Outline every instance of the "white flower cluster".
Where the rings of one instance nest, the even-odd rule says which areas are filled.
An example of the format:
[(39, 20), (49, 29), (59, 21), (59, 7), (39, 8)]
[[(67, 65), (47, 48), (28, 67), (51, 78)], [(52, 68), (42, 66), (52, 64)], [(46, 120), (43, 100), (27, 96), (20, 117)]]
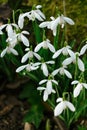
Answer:
[[(43, 22), (45, 18), (45, 16), (40, 10), (41, 6), (39, 5), (37, 5), (35, 10), (30, 11), (19, 15), (18, 21), (18, 25), (14, 23), (7, 24), (3, 25), (0, 26), (0, 33), (2, 36), (4, 32), (4, 28), (6, 30), (7, 36), (6, 42), (7, 44), (6, 48), (1, 52), (1, 57), (2, 57), (7, 53), (13, 53), (14, 55), (18, 55), (18, 53), (15, 48), (16, 45), (20, 42), (22, 42), (27, 48), (25, 49), (26, 53), (22, 58), (20, 63), (24, 63), (28, 61), (28, 63), (17, 68), (16, 71), (16, 72), (20, 72), (24, 70), (28, 71), (29, 72), (34, 71), (38, 69), (41, 69), (43, 74), (46, 78), (41, 80), (37, 89), (38, 90), (42, 92), (43, 90), (43, 100), (46, 101), (48, 100), (51, 93), (55, 93), (54, 94), (56, 93), (55, 85), (57, 88), (60, 87), (58, 83), (58, 79), (56, 78), (55, 77), (59, 75), (62, 76), (66, 75), (66, 78), (70, 79), (70, 82), (72, 78), (73, 79), (73, 75), (69, 72), (68, 67), (70, 65), (73, 63), (74, 64), (78, 67), (79, 71), (80, 71), (83, 73), (85, 70), (84, 62), (81, 59), (83, 54), (86, 52), (87, 48), (87, 42), (82, 48), (80, 51), (81, 52), (73, 52), (72, 48), (68, 45), (68, 44), (61, 48), (57, 50), (55, 48), (51, 42), (48, 38), (45, 39), (34, 48), (34, 51), (32, 48), (27, 37), (24, 35), (29, 35), (29, 32), (24, 30), (25, 31), (21, 30), (24, 26), (24, 18), (27, 17), (28, 19), (33, 21), (37, 19), (38, 21), (42, 22), (39, 26), (40, 28), (44, 28), (47, 27), (47, 28), (52, 30), (53, 32), (53, 36), (56, 36), (57, 32), (57, 27), (60, 26), (61, 26), (63, 29), (66, 23), (67, 23), (71, 25), (74, 25), (74, 21), (71, 19), (62, 15), (58, 16), (57, 18), (51, 17), (51, 21), (47, 21)], [(54, 115), (56, 116), (60, 115), (63, 111), (64, 109), (68, 107), (71, 111), (75, 111), (75, 109), (74, 105), (70, 102), (66, 100), (62, 97), (58, 97), (57, 101), (58, 105), (55, 107), (54, 111)], [(83, 88), (86, 88), (87, 90), (87, 84), (83, 82), (77, 81), (79, 80), (74, 80), (71, 84), (76, 86), (73, 93), (74, 97), (77, 97), (80, 93)], [(51, 59), (48, 60), (50, 61), (45, 61), (43, 57), (39, 54), (39, 51), (42, 49), (48, 49), (48, 50), (52, 55)], [(55, 68), (51, 70), (50, 67), (55, 66), (56, 62), (57, 61), (61, 63), (61, 66), (57, 68)], [(57, 59), (61, 56), (61, 55), (65, 57), (65, 58), (62, 62)], [(35, 62), (31, 59), (36, 58), (37, 62)]]

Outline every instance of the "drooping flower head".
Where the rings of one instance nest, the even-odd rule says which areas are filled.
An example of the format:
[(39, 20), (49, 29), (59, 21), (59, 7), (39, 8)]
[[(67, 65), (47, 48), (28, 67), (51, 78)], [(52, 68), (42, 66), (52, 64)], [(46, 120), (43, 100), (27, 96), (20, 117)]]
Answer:
[[(70, 84), (75, 85), (77, 86), (75, 88), (73, 94), (74, 94), (74, 98), (75, 97), (79, 96), (80, 93), (83, 88), (87, 89), (87, 84), (79, 81), (77, 80), (74, 81)], [(76, 85), (76, 84), (77, 84), (78, 85)]]
[(66, 100), (63, 100), (63, 98), (59, 98), (55, 101), (59, 103), (58, 104), (55, 108), (54, 111), (54, 116), (59, 116), (63, 111), (64, 110), (67, 108), (69, 108), (73, 113), (75, 110), (75, 109), (74, 105), (70, 102)]

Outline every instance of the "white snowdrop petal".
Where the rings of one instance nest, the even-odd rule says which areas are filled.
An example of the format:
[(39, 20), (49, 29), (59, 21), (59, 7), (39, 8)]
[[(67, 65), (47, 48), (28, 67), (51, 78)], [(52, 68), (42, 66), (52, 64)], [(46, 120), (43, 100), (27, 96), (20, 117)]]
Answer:
[(7, 52), (8, 47), (6, 47), (1, 53), (1, 57), (5, 57), (4, 56)]
[(55, 61), (48, 61), (45, 63), (50, 64), (55, 64)]
[(86, 83), (82, 83), (82, 84), (87, 90), (87, 84)]
[(18, 25), (20, 28), (21, 30), (23, 28), (24, 20), (23, 14), (20, 14), (18, 20)]
[(36, 7), (37, 9), (42, 8), (42, 5), (37, 5)]
[(55, 107), (54, 112), (54, 116), (58, 116), (62, 113), (64, 109), (63, 104), (63, 102), (60, 103)]
[(41, 49), (42, 46), (43, 48), (43, 42), (39, 43), (35, 48), (34, 51), (37, 52)]
[(38, 66), (42, 64), (39, 62), (37, 62), (32, 65), (34, 66)]
[(41, 80), (39, 83), (39, 85), (43, 84), (43, 83), (47, 82), (47, 79), (43, 79), (45, 80)]
[(48, 97), (48, 94), (46, 90), (44, 92), (43, 98), (44, 102), (47, 101)]
[(25, 65), (18, 67), (16, 70), (16, 72), (20, 72), (21, 71), (27, 67), (27, 65)]
[(68, 51), (69, 55), (73, 58), (71, 59), (75, 59), (75, 54), (72, 50), (68, 49)]
[(64, 101), (67, 107), (73, 112), (75, 111), (75, 108), (73, 104), (67, 101)]
[(52, 90), (52, 83), (49, 79), (46, 85), (46, 87), (48, 94), (51, 94)]
[(64, 100), (61, 98), (57, 98), (56, 102), (62, 102)]
[(21, 34), (21, 41), (22, 41), (24, 45), (28, 47), (29, 45), (29, 41), (25, 36)]
[(41, 58), (39, 54), (35, 53), (34, 52), (34, 56), (39, 60), (41, 60)]
[(9, 38), (10, 37), (11, 38), (13, 34), (13, 30), (11, 25), (9, 23), (6, 28), (6, 30)]
[(54, 59), (58, 57), (61, 53), (63, 49), (59, 49), (59, 50), (55, 52), (52, 58)]
[(26, 34), (29, 35), (29, 32), (27, 31), (22, 31), (22, 34)]
[(74, 90), (73, 95), (74, 93), (74, 97), (77, 97), (80, 93), (80, 92), (82, 89), (82, 85), (80, 84), (78, 84)]
[(43, 21), (43, 20), (40, 15), (36, 12), (34, 11), (35, 18), (39, 20), (39, 21)]
[(49, 43), (47, 43), (49, 50), (54, 53), (55, 51), (55, 50), (54, 46)]
[(79, 81), (75, 80), (70, 83), (73, 85), (79, 83)]
[(53, 71), (52, 74), (54, 77), (57, 73), (58, 75), (59, 70), (60, 69), (57, 69)]
[(37, 87), (37, 90), (42, 90), (40, 91), (47, 89), (44, 87)]
[(48, 76), (48, 72), (47, 65), (44, 63), (42, 63), (41, 67), (41, 71), (42, 70), (44, 75), (47, 76)]
[(71, 73), (68, 71), (64, 69), (64, 73), (65, 73), (67, 77), (71, 79), (72, 77)]
[(41, 17), (44, 19), (45, 19), (45, 15), (39, 10), (37, 10), (37, 12), (40, 16)]
[(70, 57), (66, 59), (62, 62), (63, 66), (66, 66), (72, 63), (72, 58)]
[(53, 30), (53, 36), (56, 36), (57, 30), (57, 28), (53, 28), (52, 32)]
[(14, 48), (10, 48), (10, 50), (14, 55), (18, 55), (18, 53)]
[(58, 85), (58, 82), (56, 80), (52, 80), (53, 83), (57, 85)]
[(79, 59), (81, 58), (78, 58), (78, 67), (83, 73), (85, 70), (84, 63)]
[(31, 70), (35, 70), (39, 68), (38, 67), (37, 65), (36, 67), (32, 65), (31, 68)]
[(74, 25), (75, 24), (73, 20), (67, 17), (63, 17), (66, 22), (71, 25)]
[(18, 29), (18, 25), (14, 23), (11, 24), (11, 25)]
[(56, 93), (57, 92), (53, 89), (52, 88), (52, 93)]
[(27, 53), (22, 57), (21, 62), (22, 63), (26, 62), (29, 57), (29, 52)]
[(83, 46), (80, 52), (80, 55), (82, 55), (86, 52), (87, 48), (87, 44)]
[(40, 28), (44, 28), (47, 27), (50, 22), (46, 21), (48, 22), (42, 22), (39, 26)]

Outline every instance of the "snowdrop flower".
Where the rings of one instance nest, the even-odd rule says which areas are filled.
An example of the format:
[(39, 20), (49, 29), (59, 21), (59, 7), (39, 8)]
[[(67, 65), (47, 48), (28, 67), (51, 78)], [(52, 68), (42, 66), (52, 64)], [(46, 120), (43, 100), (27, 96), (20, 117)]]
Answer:
[(82, 55), (86, 52), (87, 48), (87, 42), (82, 48), (80, 52), (80, 55)]
[(34, 51), (37, 52), (42, 48), (47, 49), (48, 49), (52, 52), (54, 53), (55, 52), (55, 48), (54, 47), (50, 42), (51, 41), (47, 39), (45, 40), (44, 41), (40, 43), (36, 46)]
[(6, 42), (14, 46), (16, 45), (18, 41), (17, 38), (17, 34), (15, 32), (15, 31), (12, 33), (11, 34), (6, 40)]
[[(39, 87), (36, 89), (41, 91), (44, 90), (43, 96), (43, 100), (44, 102), (48, 100), (48, 96), (50, 95), (49, 92), (49, 88), (41, 87)], [(56, 93), (54, 89), (53, 90), (52, 88), (51, 93)]]
[(36, 18), (38, 21), (43, 21), (45, 19), (45, 15), (38, 9), (30, 11), (28, 16), (29, 20), (35, 21)]
[(18, 53), (14, 48), (13, 44), (8, 44), (8, 45), (1, 53), (1, 57), (5, 57), (4, 56), (7, 52), (8, 54), (11, 53), (15, 55), (18, 55)]
[(35, 66), (41, 66), (41, 70), (42, 70), (44, 75), (47, 76), (48, 76), (48, 71), (47, 64), (54, 64), (56, 62), (52, 61), (48, 61), (46, 62), (39, 62), (35, 63)]
[(5, 27), (8, 35), (9, 36), (10, 35), (13, 29), (13, 27), (16, 29), (18, 29), (18, 25), (14, 23), (9, 23), (11, 24), (5, 24), (0, 26), (0, 31), (2, 35), (3, 33), (2, 29), (3, 30)]
[(45, 102), (47, 100), (49, 95), (52, 93), (56, 93), (54, 89), (52, 87), (53, 82), (54, 84), (58, 85), (58, 82), (56, 80), (52, 79), (43, 79), (45, 80), (41, 80), (39, 83), (39, 85), (44, 85), (42, 84), (46, 83), (46, 87), (39, 87), (36, 89), (41, 91), (44, 90), (43, 99)]
[(58, 84), (58, 82), (56, 80), (52, 79), (43, 79), (45, 80), (41, 80), (39, 83), (39, 85), (41, 85), (45, 83), (46, 83), (46, 87), (48, 91), (48, 94), (51, 94), (52, 90), (52, 83), (56, 84), (57, 86)]
[(62, 15), (56, 18), (56, 19), (53, 17), (51, 17), (52, 21), (50, 21), (44, 22), (39, 25), (41, 28), (47, 27), (47, 28), (52, 30), (53, 31), (53, 35), (56, 36), (57, 30), (57, 26), (60, 25), (61, 25), (62, 28), (64, 28), (65, 23), (67, 23), (71, 25), (74, 25), (74, 21), (71, 19)]
[(43, 7), (39, 5), (35, 7), (37, 8), (34, 10), (29, 11), (31, 12), (27, 12), (23, 14), (20, 14), (18, 20), (18, 26), (22, 29), (24, 25), (24, 19), (25, 17), (29, 18), (29, 20), (35, 21), (36, 18), (38, 21), (43, 21), (45, 19), (45, 15), (40, 11), (40, 8)]
[(78, 67), (80, 71), (84, 72), (85, 69), (83, 61), (78, 57), (80, 57), (80, 53), (78, 52), (74, 53), (72, 53), (71, 57), (68, 58), (64, 60), (62, 64), (66, 66), (72, 63), (72, 61), (75, 65), (77, 62)]
[(49, 21), (43, 22), (38, 26), (41, 28), (47, 27), (47, 28), (52, 30), (53, 31), (53, 35), (56, 36), (57, 31), (57, 27), (56, 25), (53, 29), (52, 26), (54, 24), (55, 18), (54, 17), (50, 17), (52, 21)]
[(17, 72), (19, 72), (25, 69), (29, 72), (34, 70), (38, 69), (38, 66), (35, 66), (32, 62), (29, 64), (23, 65), (17, 68), (16, 71)]
[(54, 116), (59, 116), (63, 111), (64, 110), (67, 108), (69, 108), (73, 113), (75, 110), (75, 109), (74, 105), (70, 102), (65, 100), (62, 99), (64, 98), (58, 98), (56, 102), (60, 103), (55, 107), (54, 112)]
[(57, 23), (55, 24), (60, 24), (63, 29), (66, 22), (67, 23), (71, 25), (74, 25), (74, 21), (73, 20), (69, 18), (64, 16), (65, 15), (63, 15), (59, 16), (55, 21), (54, 24)]
[(70, 46), (69, 47), (68, 45), (64, 47), (55, 52), (54, 56), (53, 54), (53, 59), (58, 57), (61, 53), (64, 55), (68, 55), (69, 53), (70, 56), (74, 54), (73, 53)]
[(23, 63), (27, 61), (28, 59), (32, 59), (34, 56), (39, 60), (41, 60), (41, 58), (37, 53), (33, 52), (30, 48), (27, 48), (24, 50), (28, 52), (22, 57), (21, 63)]
[(29, 35), (29, 32), (27, 31), (22, 31), (22, 32), (17, 34), (18, 40), (22, 42), (23, 42), (23, 43), (27, 48), (29, 45), (29, 41), (26, 37), (25, 35)]
[(60, 67), (60, 68), (53, 71), (52, 74), (55, 75), (58, 73), (60, 73), (60, 75), (65, 75), (69, 78), (70, 78), (71, 80), (72, 76), (70, 72), (66, 70), (67, 66), (64, 66)]
[(78, 84), (77, 85), (75, 88), (73, 94), (74, 92), (74, 97), (77, 97), (80, 93), (83, 88), (87, 89), (87, 84), (85, 83), (83, 83), (79, 81), (76, 80), (74, 81), (70, 84), (74, 85)]

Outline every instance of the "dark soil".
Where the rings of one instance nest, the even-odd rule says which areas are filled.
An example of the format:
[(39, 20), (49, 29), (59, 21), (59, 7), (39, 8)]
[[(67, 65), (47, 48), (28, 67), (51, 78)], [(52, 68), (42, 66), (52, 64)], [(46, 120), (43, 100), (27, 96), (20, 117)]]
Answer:
[(15, 95), (15, 91), (14, 93), (15, 89), (14, 91), (8, 90), (8, 93), (7, 90), (1, 94), (0, 97), (0, 130), (24, 130), (24, 127), (23, 118), (25, 110), (24, 109), (24, 103), (18, 99), (18, 95)]
[[(21, 91), (21, 85), (19, 88), (18, 85), (15, 87), (15, 85), (6, 85), (6, 87), (2, 87), (2, 84), (0, 87), (0, 130), (36, 130), (36, 129), (33, 125), (28, 123), (24, 123), (23, 120), (24, 116), (29, 109), (29, 107), (30, 107), (28, 102), (23, 100), (21, 100), (19, 99), (19, 95)], [(45, 129), (46, 127), (46, 123), (49, 122), (50, 122), (50, 130), (68, 130), (65, 125), (64, 122), (59, 119), (52, 116), (52, 114), (50, 117), (50, 113), (46, 111), (44, 114), (44, 118), (41, 123), (39, 128), (37, 129), (40, 130), (47, 130)], [(87, 119), (80, 119), (80, 120), (76, 122), (76, 123), (71, 126), (70, 130), (79, 130), (77, 126), (79, 125), (81, 126), (85, 126), (87, 129)], [(15, 83), (17, 84), (17, 82)]]

